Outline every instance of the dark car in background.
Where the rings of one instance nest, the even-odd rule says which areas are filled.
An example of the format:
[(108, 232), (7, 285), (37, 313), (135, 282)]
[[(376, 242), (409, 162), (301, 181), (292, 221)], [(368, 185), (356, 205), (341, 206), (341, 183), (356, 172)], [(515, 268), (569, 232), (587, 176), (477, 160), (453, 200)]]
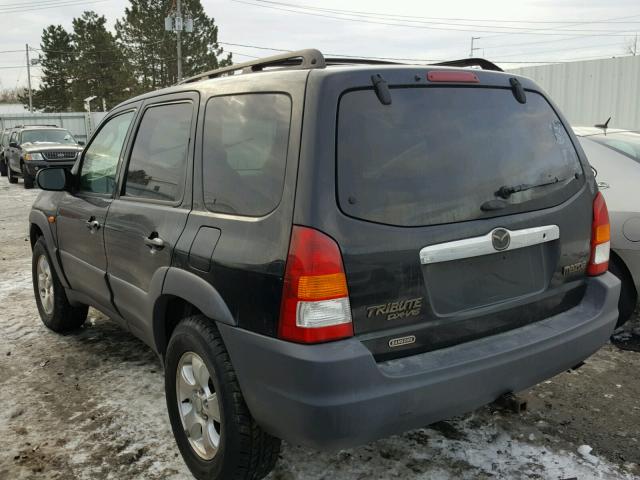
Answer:
[(35, 176), (40, 169), (51, 166), (72, 167), (83, 148), (68, 130), (51, 125), (35, 125), (33, 126), (17, 126), (11, 130), (9, 138), (8, 147), (5, 152), (8, 179), (10, 183), (17, 183), (19, 175), (24, 179), (24, 188), (33, 188)]
[(5, 157), (5, 151), (7, 150), (8, 146), (11, 129), (9, 128), (4, 128), (0, 133), (0, 176), (7, 176), (8, 169), (7, 164)]
[(305, 50), (206, 72), (177, 85), (130, 99), (109, 112), (71, 171), (51, 167), (38, 172), (37, 183), (43, 190), (31, 210), (32, 277), (37, 308), (46, 327), (61, 333), (84, 324), (89, 306), (96, 307), (151, 346), (164, 362), (166, 403), (177, 446), (195, 477), (202, 480), (261, 479), (274, 467), (282, 440), (323, 449), (345, 448), (461, 414), (576, 366), (606, 343), (616, 324), (620, 281), (609, 272), (609, 223), (606, 205), (579, 142), (555, 106), (532, 80), (500, 71), (454, 68), (469, 65), (467, 60), (435, 65), (386, 65), (365, 60), (325, 58), (318, 50)]

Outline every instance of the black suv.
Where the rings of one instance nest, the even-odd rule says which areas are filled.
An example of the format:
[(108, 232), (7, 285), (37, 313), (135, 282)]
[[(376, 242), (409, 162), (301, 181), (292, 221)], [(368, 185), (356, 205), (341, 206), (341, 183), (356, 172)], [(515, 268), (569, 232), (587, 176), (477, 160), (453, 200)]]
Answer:
[[(55, 168), (40, 171), (36, 181), (44, 189), (30, 214), (34, 293), (41, 318), (50, 329), (61, 332), (81, 326), (91, 304), (142, 339), (158, 353), (164, 363), (167, 406), (176, 441), (189, 468), (198, 479), (262, 478), (275, 464), (281, 440), (323, 449), (348, 447), (465, 412), (576, 366), (606, 342), (616, 325), (619, 280), (607, 271), (609, 248), (608, 213), (580, 145), (556, 107), (531, 80), (504, 73), (486, 61), (465, 60), (425, 66), (392, 65), (323, 57), (317, 50), (306, 50), (204, 73), (173, 87), (139, 96), (116, 107), (104, 120), (71, 172)], [(454, 68), (478, 64), (488, 69)]]
[(8, 179), (10, 183), (18, 183), (18, 175), (23, 177), (25, 188), (33, 188), (35, 176), (40, 169), (55, 165), (69, 168), (73, 166), (82, 147), (68, 130), (51, 125), (42, 125), (24, 126), (20, 125), (13, 128), (9, 136), (8, 147), (5, 151)]

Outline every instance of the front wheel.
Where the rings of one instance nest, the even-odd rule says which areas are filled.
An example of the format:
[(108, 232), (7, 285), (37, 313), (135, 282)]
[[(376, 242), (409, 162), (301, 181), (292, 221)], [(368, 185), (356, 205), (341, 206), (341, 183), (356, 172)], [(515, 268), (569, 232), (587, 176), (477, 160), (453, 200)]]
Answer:
[(34, 177), (30, 174), (29, 173), (25, 165), (23, 163), (21, 167), (23, 179), (23, 184), (25, 189), (29, 189), (33, 188), (34, 184)]
[(11, 168), (11, 167), (8, 163), (7, 165), (7, 171), (8, 179), (9, 183), (14, 184), (18, 183), (18, 179), (15, 174)]
[(0, 176), (7, 176), (7, 166), (6, 162), (3, 157), (1, 160), (0, 158)]
[(200, 480), (260, 480), (274, 468), (280, 449), (280, 440), (264, 432), (253, 419), (245, 403), (229, 356), (214, 322), (201, 315), (197, 315), (182, 320), (175, 329), (168, 346), (165, 361), (165, 389), (168, 411), (176, 442), (186, 464), (196, 478)]
[(75, 306), (70, 304), (53, 266), (43, 237), (39, 237), (34, 246), (32, 258), (32, 280), (37, 307), (42, 321), (48, 328), (56, 332), (60, 333), (80, 327), (86, 320), (88, 309), (86, 305)]

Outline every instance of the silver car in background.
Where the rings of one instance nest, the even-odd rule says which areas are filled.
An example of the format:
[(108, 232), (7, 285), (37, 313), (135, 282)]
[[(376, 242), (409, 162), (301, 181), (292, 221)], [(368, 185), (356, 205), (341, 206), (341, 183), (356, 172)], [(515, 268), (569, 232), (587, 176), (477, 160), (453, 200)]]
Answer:
[(638, 298), (637, 293), (640, 289), (640, 133), (612, 128), (606, 129), (595, 127), (572, 127), (578, 137), (591, 165), (596, 171), (598, 185), (605, 198), (609, 211), (611, 231), (611, 257), (608, 269), (622, 280), (622, 286), (619, 307), (619, 326), (626, 322), (634, 312)]

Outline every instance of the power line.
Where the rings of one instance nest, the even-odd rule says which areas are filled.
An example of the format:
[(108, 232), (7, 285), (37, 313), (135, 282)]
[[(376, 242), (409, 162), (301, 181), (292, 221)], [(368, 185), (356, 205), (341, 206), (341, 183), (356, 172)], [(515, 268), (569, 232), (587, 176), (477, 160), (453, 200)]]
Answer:
[[(596, 49), (599, 48), (615, 46), (625, 46), (619, 42), (615, 43), (601, 44), (581, 46), (577, 47), (569, 47), (563, 48), (530, 52), (526, 52), (526, 55), (535, 55), (543, 53), (551, 53), (572, 50)], [(507, 57), (520, 56), (524, 54), (521, 52), (517, 53), (513, 53), (504, 55), (492, 56), (491, 59), (499, 59)]]
[(305, 9), (341, 12), (353, 14), (361, 14), (373, 16), (392, 17), (410, 19), (445, 20), (452, 21), (479, 22), (512, 23), (529, 23), (552, 24), (564, 24), (568, 23), (585, 24), (610, 23), (619, 23), (623, 24), (630, 23), (640, 23), (640, 21), (629, 22), (629, 21), (612, 22), (612, 20), (619, 20), (623, 18), (634, 18), (640, 15), (620, 17), (612, 19), (581, 21), (574, 20), (550, 21), (524, 20), (490, 19), (466, 18), (437, 17), (433, 17), (410, 15), (405, 15), (353, 10), (345, 10), (315, 7), (290, 3), (267, 0), (253, 0), (259, 3), (275, 4), (288, 6)]
[[(353, 18), (306, 11), (301, 7), (294, 7), (297, 9), (286, 8), (273, 5), (263, 4), (245, 0), (230, 0), (234, 2), (264, 8), (312, 16), (352, 22), (417, 29), (454, 31), (463, 32), (484, 33), (534, 35), (566, 35), (567, 31), (561, 33), (547, 32), (537, 32), (531, 33), (531, 30), (527, 31), (509, 32), (483, 29), (486, 27), (480, 25), (475, 29), (463, 28), (438, 27), (423, 25), (402, 23), (394, 22), (374, 21), (362, 18)], [(610, 31), (615, 33), (600, 33), (608, 31), (598, 30), (597, 35), (606, 36), (625, 36), (636, 31)], [(470, 27), (467, 25), (453, 25), (456, 26), (465, 26)], [(492, 27), (495, 28), (505, 28), (503, 27)], [(592, 29), (590, 32), (596, 32)]]
[(36, 6), (32, 8), (23, 8), (26, 6), (18, 7), (10, 7), (4, 8), (0, 7), (0, 13), (20, 13), (48, 9), (61, 7), (68, 6), (82, 6), (91, 4), (100, 3), (108, 1), (109, 0), (92, 0), (88, 1), (84, 0), (81, 1), (77, 0), (62, 0), (66, 3), (59, 3), (47, 5), (40, 6)]
[[(331, 53), (327, 52), (325, 55), (345, 58), (399, 61), (422, 62), (426, 63), (431, 62), (443, 62), (451, 59), (417, 58), (396, 57), (355, 55), (336, 53)], [(499, 62), (510, 64), (541, 64), (562, 63), (570, 61), (586, 59), (603, 59), (610, 58), (614, 55), (605, 55), (597, 57), (588, 57), (548, 60), (523, 60)], [(288, 52), (293, 50), (288, 49), (276, 48), (257, 45), (243, 44), (218, 41), (218, 44), (235, 46), (280, 52)], [(619, 55), (623, 57), (626, 55)]]

